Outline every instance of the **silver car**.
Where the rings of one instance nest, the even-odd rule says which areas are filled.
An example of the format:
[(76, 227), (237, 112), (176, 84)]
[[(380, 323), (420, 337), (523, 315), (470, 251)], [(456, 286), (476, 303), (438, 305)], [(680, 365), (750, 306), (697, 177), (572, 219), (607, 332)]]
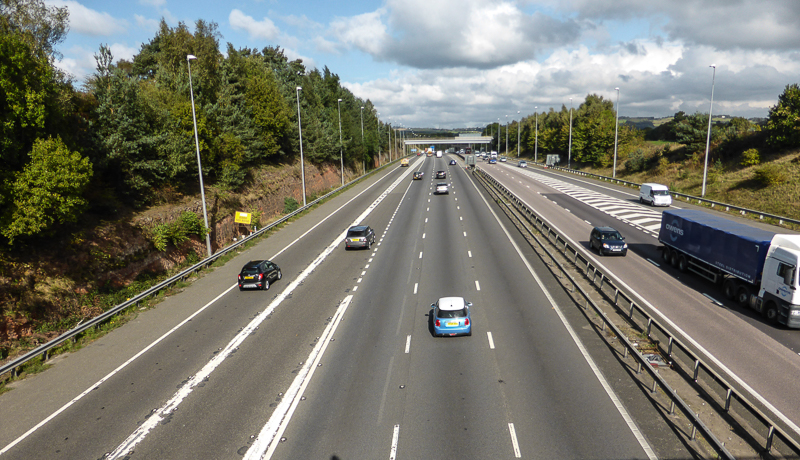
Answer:
[(449, 194), (449, 191), (448, 184), (444, 182), (439, 182), (441, 183), (437, 183), (434, 193), (435, 194)]

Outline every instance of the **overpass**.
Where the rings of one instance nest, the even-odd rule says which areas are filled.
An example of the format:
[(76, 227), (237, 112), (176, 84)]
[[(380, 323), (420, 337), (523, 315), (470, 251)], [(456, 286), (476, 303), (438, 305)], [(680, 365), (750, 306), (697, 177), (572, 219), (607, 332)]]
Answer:
[(404, 148), (407, 146), (441, 146), (464, 147), (471, 147), (474, 145), (486, 146), (492, 143), (493, 138), (489, 136), (458, 136), (460, 137), (446, 138), (416, 138), (403, 140)]

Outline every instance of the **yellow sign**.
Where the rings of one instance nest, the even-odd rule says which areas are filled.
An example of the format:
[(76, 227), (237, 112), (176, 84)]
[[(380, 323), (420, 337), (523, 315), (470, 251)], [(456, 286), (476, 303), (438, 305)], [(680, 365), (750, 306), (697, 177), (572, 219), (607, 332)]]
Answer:
[(251, 224), (251, 215), (250, 213), (242, 212), (236, 212), (235, 217), (235, 223), (237, 223), (249, 225)]

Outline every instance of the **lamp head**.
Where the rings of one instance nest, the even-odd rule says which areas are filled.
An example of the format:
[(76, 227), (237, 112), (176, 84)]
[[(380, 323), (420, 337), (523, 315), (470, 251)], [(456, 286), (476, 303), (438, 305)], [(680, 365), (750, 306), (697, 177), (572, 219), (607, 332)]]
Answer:
[(298, 91), (302, 90), (302, 87), (298, 86), (296, 89), (296, 91)]
[(197, 58), (197, 57), (191, 54), (188, 54), (187, 57), (187, 61), (194, 60), (198, 59)]

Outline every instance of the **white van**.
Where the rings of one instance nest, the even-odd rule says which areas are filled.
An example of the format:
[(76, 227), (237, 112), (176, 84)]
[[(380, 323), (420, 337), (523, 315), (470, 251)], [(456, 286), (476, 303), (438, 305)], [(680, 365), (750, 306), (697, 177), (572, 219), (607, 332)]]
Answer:
[(437, 151), (436, 153), (436, 157), (439, 158), (441, 158), (443, 154), (443, 152), (441, 151)]
[(641, 183), (639, 198), (640, 203), (646, 203), (652, 206), (670, 206), (672, 202), (672, 199), (667, 186), (655, 183)]

